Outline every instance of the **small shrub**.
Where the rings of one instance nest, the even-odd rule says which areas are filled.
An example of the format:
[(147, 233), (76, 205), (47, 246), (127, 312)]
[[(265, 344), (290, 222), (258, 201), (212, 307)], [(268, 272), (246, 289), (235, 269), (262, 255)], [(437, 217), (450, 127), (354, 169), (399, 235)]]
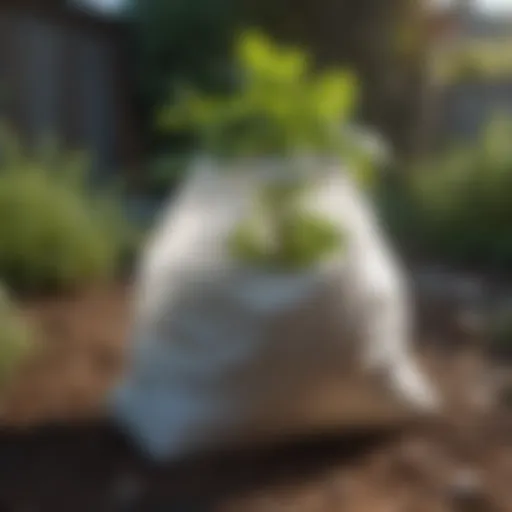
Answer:
[(495, 118), (488, 126), (480, 138), (472, 144), (455, 147), (410, 172), (400, 187), (396, 187), (383, 203), (383, 211), (396, 236), (408, 247), (412, 245), (426, 257), (444, 260), (454, 264), (505, 269), (512, 269), (512, 204), (509, 197), (512, 186), (512, 125), (508, 120)]
[(27, 325), (21, 318), (15, 309), (5, 288), (0, 283), (0, 386), (4, 385), (26, 356), (31, 346), (31, 338), (30, 331)]
[(280, 154), (296, 150), (320, 149), (332, 144), (336, 128), (346, 119), (353, 109), (357, 89), (352, 74), (342, 71), (333, 71), (315, 75), (310, 72), (310, 59), (306, 53), (292, 48), (279, 47), (259, 32), (249, 31), (243, 33), (236, 48), (237, 62), (241, 76), (240, 88), (230, 95), (223, 97), (211, 97), (186, 90), (182, 101), (163, 112), (162, 119), (164, 126), (172, 128), (190, 128), (198, 133), (202, 147), (210, 153), (244, 155)]
[(31, 154), (23, 150), (18, 140), (4, 132), (0, 165), (0, 277), (14, 289), (24, 291), (38, 291), (72, 289), (92, 281), (111, 278), (116, 271), (129, 238), (130, 230), (124, 220), (117, 202), (111, 193), (94, 191), (88, 182), (87, 162), (82, 155), (64, 152), (53, 146), (44, 146), (44, 150)]
[(196, 136), (200, 150), (219, 157), (254, 157), (267, 156), (288, 157), (297, 154), (316, 154), (336, 156), (343, 160), (358, 178), (366, 182), (370, 179), (373, 159), (362, 140), (365, 136), (348, 127), (357, 106), (358, 86), (356, 78), (350, 71), (342, 69), (316, 71), (309, 55), (300, 49), (278, 45), (262, 33), (255, 30), (247, 30), (241, 34), (235, 49), (236, 63), (240, 78), (238, 88), (229, 95), (213, 96), (198, 93), (193, 89), (183, 88), (180, 102), (174, 101), (161, 112), (158, 120), (162, 129), (175, 133), (189, 132)]
[[(215, 96), (200, 94), (192, 90), (185, 90), (181, 101), (164, 109), (159, 120), (163, 128), (176, 132), (189, 130), (196, 136), (200, 150), (217, 158), (220, 163), (230, 159), (272, 157), (293, 163), (295, 157), (317, 155), (338, 159), (362, 184), (367, 185), (371, 177), (375, 146), (365, 132), (357, 131), (350, 125), (357, 103), (358, 89), (356, 80), (352, 73), (344, 69), (319, 70), (313, 66), (310, 56), (300, 49), (278, 45), (262, 33), (254, 30), (242, 32), (235, 49), (236, 63), (240, 76), (239, 87), (229, 95)], [(295, 202), (301, 190), (286, 190), (269, 187), (262, 191), (259, 212), (252, 218), (238, 226), (231, 240), (231, 249), (238, 259), (252, 265), (285, 269), (307, 268), (325, 257), (342, 243), (342, 236), (328, 221), (297, 208)]]

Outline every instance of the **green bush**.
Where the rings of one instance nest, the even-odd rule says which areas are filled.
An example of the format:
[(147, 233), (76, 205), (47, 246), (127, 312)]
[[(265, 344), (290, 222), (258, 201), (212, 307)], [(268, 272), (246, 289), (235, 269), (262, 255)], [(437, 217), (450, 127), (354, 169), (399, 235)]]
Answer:
[(509, 198), (512, 187), (512, 124), (508, 119), (495, 118), (477, 141), (454, 147), (409, 172), (399, 186), (387, 187), (381, 196), (384, 215), (393, 231), (407, 249), (413, 248), (423, 256), (458, 264), (503, 269), (512, 269), (512, 203)]
[(191, 128), (197, 131), (203, 148), (210, 153), (244, 155), (281, 154), (299, 150), (338, 150), (333, 145), (338, 142), (337, 134), (340, 124), (347, 120), (355, 104), (356, 84), (351, 73), (336, 70), (315, 75), (311, 73), (309, 55), (293, 48), (280, 47), (258, 32), (250, 31), (242, 34), (237, 47), (237, 61), (241, 76), (242, 84), (238, 91), (226, 97), (209, 97), (188, 91), (179, 104), (164, 113), (164, 123), (170, 127)]
[[(184, 90), (182, 100), (176, 104), (174, 100), (161, 114), (159, 121), (164, 129), (176, 132), (189, 131), (195, 135), (200, 150), (223, 161), (240, 157), (277, 157), (292, 164), (295, 157), (303, 155), (320, 155), (338, 159), (364, 184), (368, 183), (374, 160), (366, 133), (359, 133), (349, 125), (357, 105), (358, 89), (356, 79), (349, 71), (341, 69), (319, 70), (315, 68), (308, 54), (300, 49), (279, 45), (257, 30), (247, 30), (240, 35), (235, 49), (236, 63), (240, 78), (238, 88), (229, 95), (213, 96), (198, 93), (193, 90)], [(231, 247), (235, 256), (246, 263), (268, 267), (291, 269), (303, 268), (314, 264), (340, 245), (343, 237), (328, 221), (297, 208), (295, 202), (295, 191), (290, 195), (284, 191), (270, 186), (261, 192), (258, 216), (241, 222), (231, 240)]]
[(256, 156), (273, 156), (284, 157), (304, 153), (338, 156), (353, 169), (358, 178), (367, 180), (373, 163), (370, 153), (361, 141), (362, 137), (348, 127), (357, 106), (358, 90), (357, 81), (352, 73), (344, 69), (315, 70), (309, 55), (300, 49), (278, 45), (257, 30), (249, 30), (242, 33), (235, 48), (236, 64), (240, 78), (238, 88), (228, 96), (212, 96), (199, 93), (191, 89), (183, 88), (180, 102), (171, 101), (170, 105), (162, 110), (158, 120), (162, 129), (174, 133), (191, 132), (196, 136), (200, 150), (219, 157)]
[(7, 293), (6, 289), (0, 283), (0, 386), (4, 385), (26, 356), (31, 346), (31, 334), (27, 324), (23, 321), (11, 302), (10, 298)]
[(39, 291), (73, 289), (96, 280), (111, 278), (116, 271), (131, 233), (121, 214), (119, 206), (112, 193), (95, 191), (88, 182), (87, 162), (82, 155), (61, 151), (58, 147), (47, 145), (37, 152), (31, 153), (24, 150), (17, 139), (4, 131), (2, 138), (2, 151), (0, 165), (0, 278), (15, 290), (32, 292)]

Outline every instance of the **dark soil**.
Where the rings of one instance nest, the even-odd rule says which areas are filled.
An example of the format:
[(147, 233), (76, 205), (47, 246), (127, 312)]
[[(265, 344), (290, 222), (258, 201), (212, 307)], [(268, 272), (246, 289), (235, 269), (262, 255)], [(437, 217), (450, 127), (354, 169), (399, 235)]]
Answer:
[(74, 298), (37, 300), (26, 304), (26, 315), (41, 329), (40, 350), (20, 373), (7, 391), (2, 412), (0, 435), (0, 512), (106, 512), (115, 511), (160, 512), (232, 512), (389, 512), (512, 511), (512, 414), (505, 403), (493, 404), (483, 414), (472, 407), (467, 390), (484, 366), (480, 355), (458, 343), (449, 351), (439, 351), (439, 343), (425, 354), (425, 362), (450, 397), (452, 405), (447, 417), (419, 424), (400, 424), (341, 432), (337, 436), (303, 440), (286, 446), (235, 453), (215, 454), (162, 467), (155, 467), (141, 457), (124, 437), (102, 417), (102, 401), (106, 391), (123, 369), (124, 344), (129, 323), (128, 293), (125, 286), (104, 290), (94, 290)]

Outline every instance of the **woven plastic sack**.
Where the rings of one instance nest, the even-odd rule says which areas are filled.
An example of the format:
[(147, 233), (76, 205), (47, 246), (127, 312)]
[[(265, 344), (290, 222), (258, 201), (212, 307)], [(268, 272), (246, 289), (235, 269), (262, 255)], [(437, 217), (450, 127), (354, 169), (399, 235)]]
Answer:
[(380, 374), (390, 396), (410, 410), (431, 411), (437, 407), (436, 395), (413, 359), (409, 345), (410, 314), (405, 279), (388, 246), (368, 202), (352, 179), (337, 165), (315, 161), (306, 206), (334, 222), (346, 236), (346, 245), (322, 263), (298, 272), (276, 272), (242, 264), (229, 253), (229, 237), (240, 221), (249, 215), (257, 189), (285, 176), (285, 166), (274, 162), (245, 162), (230, 170), (205, 160), (192, 171), (177, 198), (167, 208), (147, 247), (138, 275), (130, 368), (110, 398), (111, 412), (148, 454), (159, 459), (183, 456), (192, 452), (304, 432), (337, 424), (350, 405), (360, 401), (352, 390), (347, 397), (342, 392), (348, 377), (361, 373), (361, 386), (374, 374)]

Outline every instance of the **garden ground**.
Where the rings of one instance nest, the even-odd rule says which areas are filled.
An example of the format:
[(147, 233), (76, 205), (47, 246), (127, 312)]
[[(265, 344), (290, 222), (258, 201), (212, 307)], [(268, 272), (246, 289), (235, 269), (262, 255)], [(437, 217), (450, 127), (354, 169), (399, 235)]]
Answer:
[(129, 286), (120, 285), (85, 293), (73, 298), (31, 300), (25, 304), (25, 313), (41, 328), (40, 351), (14, 382), (8, 392), (2, 412), (3, 428), (0, 432), (0, 511), (13, 512), (111, 512), (123, 511), (230, 512), (434, 512), (465, 511), (508, 512), (512, 511), (512, 411), (503, 400), (491, 405), (485, 414), (476, 412), (468, 390), (484, 367), (491, 372), (472, 343), (453, 343), (447, 337), (440, 343), (423, 343), (425, 363), (450, 397), (451, 408), (445, 418), (430, 422), (407, 424), (401, 423), (355, 430), (330, 438), (304, 441), (288, 447), (209, 457), (158, 468), (151, 467), (135, 452), (121, 435), (101, 419), (101, 403), (106, 391), (122, 370), (129, 311)]

